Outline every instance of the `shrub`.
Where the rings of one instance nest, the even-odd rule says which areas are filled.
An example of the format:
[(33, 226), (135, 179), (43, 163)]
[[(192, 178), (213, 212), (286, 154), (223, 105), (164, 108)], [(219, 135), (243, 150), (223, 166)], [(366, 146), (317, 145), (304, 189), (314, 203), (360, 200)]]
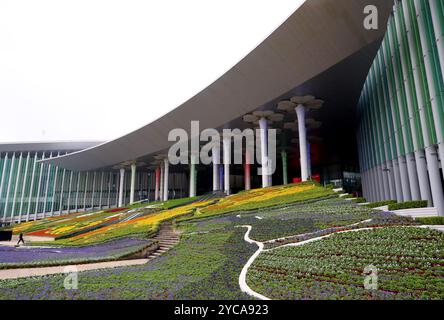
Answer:
[(395, 204), (398, 202), (395, 200), (388, 200), (384, 201), (374, 202), (367, 205), (367, 207), (374, 208), (383, 206), (388, 205)]
[(428, 217), (418, 218), (415, 220), (421, 223), (421, 224), (428, 225), (444, 225), (444, 217), (440, 216), (442, 217)]
[(357, 203), (365, 203), (368, 201), (363, 197), (359, 197), (355, 199), (354, 202)]
[(395, 210), (407, 209), (416, 208), (424, 208), (428, 206), (428, 202), (426, 200), (423, 200), (419, 201), (409, 201), (401, 203), (390, 204), (389, 207), (389, 209), (390, 211)]

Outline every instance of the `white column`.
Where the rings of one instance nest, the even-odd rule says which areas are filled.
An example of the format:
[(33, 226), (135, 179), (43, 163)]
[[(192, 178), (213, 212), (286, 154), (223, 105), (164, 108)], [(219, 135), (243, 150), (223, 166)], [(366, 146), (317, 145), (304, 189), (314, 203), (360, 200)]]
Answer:
[(31, 209), (32, 197), (34, 188), (35, 173), (37, 164), (38, 156), (36, 152), (34, 159), (32, 172), (31, 177), (30, 189), (29, 194), (28, 200), (27, 215), (26, 220), (28, 223), (30, 214)]
[[(39, 208), (40, 199), (41, 185), (43, 173), (44, 166), (43, 163), (39, 163), (39, 169), (40, 167), (39, 176), (38, 185), (36, 203), (34, 220), (37, 220)], [(45, 159), (45, 153), (43, 153), (41, 161)]]
[(73, 175), (73, 171), (70, 171), (69, 185), (68, 190), (67, 208), (67, 213), (69, 214), (71, 210), (70, 211), (71, 201), (72, 187)]
[(86, 211), (86, 207), (87, 197), (89, 177), (89, 172), (86, 172), (85, 185), (84, 193), (83, 198), (83, 210)]
[[(5, 156), (4, 164), (3, 166), (1, 179), (0, 184), (0, 197), (1, 197), (4, 187), (5, 176), (6, 174), (6, 169), (8, 161), (8, 153), (6, 153)], [(0, 203), (0, 212), (2, 207)]]
[(78, 211), (79, 199), (80, 186), (81, 172), (78, 172), (77, 175), (76, 193), (75, 204), (74, 209), (75, 207), (75, 211)]
[(101, 209), (102, 207), (103, 193), (104, 177), (104, 173), (102, 170), (101, 174), (100, 191), (99, 204), (99, 208)]
[[(427, 128), (427, 120), (424, 112), (424, 108), (427, 99), (421, 89), (422, 76), (419, 72), (419, 58), (415, 49), (415, 40), (413, 37), (413, 33), (410, 26), (412, 25), (411, 18), (407, 6), (403, 6), (404, 14), (408, 31), (407, 34), (409, 52), (412, 59), (413, 72), (413, 76), (415, 83), (416, 93), (418, 100), (418, 104), (421, 109), (419, 113), (425, 147), (425, 154), (429, 176), (433, 204), (438, 210), (438, 215), (444, 215), (444, 200), (442, 186), (439, 175), (439, 165), (436, 147), (432, 146)], [(423, 29), (422, 23), (422, 19), (418, 19), (419, 29)], [(430, 71), (430, 66), (426, 67), (427, 75)], [(436, 103), (432, 102), (432, 111)], [(433, 83), (429, 83), (429, 87), (433, 87)], [(424, 38), (423, 34), (420, 38)], [(435, 112), (432, 113), (436, 116)]]
[(63, 169), (61, 185), (61, 188), (59, 202), (59, 217), (62, 214), (63, 208), (64, 190), (65, 182), (66, 169)]
[(220, 154), (220, 147), (218, 146), (214, 146), (212, 150), (213, 171), (213, 191), (218, 191), (219, 189), (219, 174)]
[(133, 204), (134, 202), (135, 188), (136, 170), (136, 164), (134, 163), (132, 164), (131, 165), (131, 172), (130, 197), (130, 204)]
[(108, 178), (108, 192), (107, 207), (110, 208), (111, 206), (111, 190), (112, 186), (113, 174), (114, 173), (110, 172)]
[[(20, 174), (22, 165), (23, 157), (23, 153), (20, 153), (20, 154), (17, 173), (16, 177), (14, 190), (13, 201), (11, 211), (11, 223), (13, 223), (12, 217), (13, 218), (15, 214), (16, 202), (17, 195), (17, 191), (19, 187)], [(20, 223), (20, 220), (19, 221)]]
[(8, 205), (10, 192), (12, 181), (12, 175), (14, 170), (15, 162), (15, 153), (13, 153), (12, 160), (12, 162), (9, 174), (9, 178), (8, 183), (6, 196), (4, 213), (3, 218), (4, 221), (6, 221), (6, 217)]
[(95, 208), (94, 207), (95, 201), (95, 197), (96, 191), (95, 193), (96, 183), (96, 171), (94, 171), (93, 176), (92, 195), (91, 193), (91, 209)]
[[(224, 168), (224, 192), (229, 196), (231, 192), (230, 187), (230, 173), (231, 153), (231, 137), (224, 137), (223, 140), (223, 148)], [(263, 180), (264, 182), (264, 177)]]
[(195, 197), (196, 195), (196, 172), (195, 155), (191, 155), (190, 164), (190, 168), (189, 187), (189, 196), (191, 197)]
[(412, 200), (421, 200), (421, 196), (420, 194), (418, 177), (416, 164), (415, 157), (413, 153), (410, 153), (406, 155), (406, 157), (407, 167), (409, 175), (409, 181), (411, 192), (411, 196)]
[[(410, 125), (412, 132), (412, 137), (414, 149), (415, 150), (414, 155), (416, 170), (416, 177), (413, 177), (412, 197), (415, 198), (416, 194), (415, 185), (416, 184), (415, 180), (418, 180), (420, 199), (428, 201), (430, 206), (432, 205), (432, 198), (431, 194), (426, 161), (424, 151), (419, 149), (418, 134), (414, 117), (415, 112), (416, 112), (414, 104), (414, 98), (413, 88), (409, 85), (408, 78), (410, 71), (407, 66), (407, 54), (400, 54), (400, 58), (403, 76), (407, 99), (407, 106)], [(408, 50), (408, 44), (403, 40), (404, 38), (401, 32), (401, 26), (397, 15), (395, 15), (394, 19), (396, 27), (399, 44), (403, 52)], [(415, 174), (414, 170), (412, 174)], [(398, 11), (399, 7), (397, 7)]]
[(28, 177), (28, 172), (30, 157), (30, 152), (28, 152), (25, 164), (25, 168), (24, 177), (22, 185), (21, 196), (19, 211), (19, 217), (18, 221), (21, 222), (22, 214), (23, 207), (25, 194), (26, 188), (26, 186), (28, 182), (27, 175)]
[(162, 161), (164, 161), (164, 184), (163, 197), (163, 201), (167, 201), (168, 199), (169, 180), (169, 162), (168, 158), (166, 158)]
[(118, 207), (122, 207), (123, 205), (123, 196), (124, 180), (125, 170), (126, 169), (122, 168), (120, 170), (119, 188), (118, 206)]
[(392, 159), (394, 176), (395, 186), (396, 199), (399, 203), (403, 201), (402, 186), (399, 166), (398, 159), (394, 159), (393, 161)]
[(268, 156), (268, 152), (267, 135), (268, 123), (266, 118), (262, 117), (259, 121), (260, 128), (261, 152), (262, 177), (262, 188), (265, 188), (269, 186), (268, 161), (267, 162)]
[(297, 105), (296, 109), (298, 124), (299, 139), (300, 153), (301, 175), (302, 181), (308, 181), (308, 170), (307, 147), (307, 138), (306, 134), (305, 115), (305, 107), (302, 105)]
[(430, 183), (429, 179), (426, 159), (425, 152), (424, 150), (419, 150), (415, 152), (415, 156), (417, 168), (419, 184), (420, 188), (421, 199), (423, 200), (427, 200), (430, 207), (431, 206), (433, 205), (432, 195), (431, 194)]
[[(427, 43), (427, 36), (425, 28), (425, 14), (421, 10), (421, 2), (417, 0), (413, 0), (418, 18), (418, 26), (422, 50), (424, 58), (424, 62), (429, 92), (429, 97), (432, 108), (433, 118), (438, 145), (437, 149), (442, 163), (444, 163), (444, 143), (443, 138), (444, 128), (441, 123), (440, 118), (442, 112), (439, 105), (439, 95), (441, 94), (438, 90), (436, 82), (434, 78), (434, 66), (431, 61), (433, 57), (432, 52)], [(437, 46), (440, 60), (441, 70), (444, 70), (443, 63), (444, 65), (444, 60), (442, 59), (444, 52), (442, 41), (442, 38), (441, 41), (437, 41)], [(438, 26), (439, 21), (434, 20), (435, 26)], [(443, 166), (442, 174), (444, 178), (444, 164)], [(438, 11), (433, 14), (437, 17)], [(441, 30), (435, 28), (435, 32)]]

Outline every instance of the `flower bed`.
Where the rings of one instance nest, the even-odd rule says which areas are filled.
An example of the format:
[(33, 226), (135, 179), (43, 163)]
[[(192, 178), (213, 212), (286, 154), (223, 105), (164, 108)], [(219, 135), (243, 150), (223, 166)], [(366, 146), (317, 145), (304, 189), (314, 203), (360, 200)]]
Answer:
[[(247, 295), (241, 291), (238, 285), (238, 277), (243, 266), (256, 249), (254, 245), (247, 244), (243, 239), (244, 230), (227, 225), (217, 218), (215, 220), (194, 224), (192, 228), (186, 230), (206, 230), (206, 233), (196, 233), (183, 235), (179, 244), (162, 256), (145, 265), (83, 272), (79, 276), (79, 288), (75, 290), (64, 290), (63, 285), (64, 275), (57, 275), (24, 279), (0, 281), (0, 299), (108, 299), (184, 299), (188, 300), (199, 299), (250, 299)], [(221, 229), (221, 223), (225, 225)]]
[(44, 248), (20, 247), (20, 248), (0, 246), (0, 269), (11, 268), (18, 268), (42, 266), (61, 265), (76, 263), (81, 263), (117, 260), (121, 258), (141, 251), (145, 248), (153, 244), (153, 240), (147, 240), (132, 238), (126, 238), (95, 245), (70, 248), (57, 247), (51, 248)]
[[(275, 299), (437, 299), (441, 301), (444, 297), (444, 234), (434, 230), (406, 227), (391, 227), (371, 230), (338, 234), (323, 240), (307, 244), (301, 247), (285, 247), (262, 253), (254, 262), (247, 275), (247, 281), (255, 291)], [(368, 290), (364, 288), (364, 268), (372, 264), (378, 268), (378, 290)]]
[(222, 199), (215, 204), (200, 210), (199, 215), (201, 217), (213, 216), (238, 211), (246, 211), (293, 203), (313, 199), (330, 196), (334, 193), (329, 189), (319, 187), (315, 182), (307, 182), (307, 183), (256, 189), (239, 193)]
[(131, 220), (114, 223), (103, 227), (68, 238), (54, 241), (56, 245), (83, 245), (107, 241), (111, 239), (138, 235), (149, 236), (155, 233), (160, 223), (184, 215), (193, 213), (195, 209), (213, 203), (213, 201), (205, 201), (201, 202), (197, 202), (167, 210), (160, 211), (144, 216), (139, 217)]

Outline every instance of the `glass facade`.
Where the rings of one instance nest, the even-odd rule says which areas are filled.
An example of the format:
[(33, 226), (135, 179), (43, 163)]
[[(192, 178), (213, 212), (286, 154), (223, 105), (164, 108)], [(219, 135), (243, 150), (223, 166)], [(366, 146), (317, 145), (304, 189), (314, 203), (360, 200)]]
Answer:
[[(57, 151), (42, 151), (22, 152), (4, 152), (0, 154), (0, 223), (8, 223), (21, 222), (76, 212), (104, 208), (116, 207), (118, 203), (118, 193), (120, 175), (118, 170), (112, 171), (100, 171), (74, 172), (39, 161), (49, 157), (66, 153)], [(146, 171), (136, 172), (135, 183), (135, 193), (134, 198), (135, 202), (146, 199), (154, 199), (154, 175)], [(185, 174), (174, 174), (170, 175), (170, 190), (174, 196), (183, 196), (186, 190), (187, 180)], [(129, 170), (125, 171), (123, 187), (123, 203), (129, 203), (131, 178)]]
[(373, 201), (393, 199), (403, 201), (424, 199), (442, 211), (444, 208), (442, 189), (442, 172), (440, 161), (444, 159), (443, 139), (444, 135), (444, 105), (443, 101), (444, 83), (443, 79), (444, 51), (444, 3), (439, 0), (396, 0), (393, 12), (389, 20), (387, 32), (367, 77), (358, 105), (358, 144), (364, 196)]

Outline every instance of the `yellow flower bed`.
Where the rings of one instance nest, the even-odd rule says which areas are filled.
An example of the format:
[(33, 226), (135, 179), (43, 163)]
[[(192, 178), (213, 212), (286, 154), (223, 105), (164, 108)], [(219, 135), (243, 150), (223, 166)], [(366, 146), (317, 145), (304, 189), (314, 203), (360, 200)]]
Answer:
[(281, 197), (296, 195), (307, 191), (314, 190), (319, 187), (309, 184), (303, 184), (301, 185), (283, 186), (260, 189), (256, 189), (226, 197), (217, 203), (201, 210), (200, 213), (205, 214), (213, 211), (217, 212), (224, 211), (226, 212), (238, 209), (253, 204), (260, 206), (261, 203), (266, 204), (269, 200)]
[(154, 213), (131, 220), (114, 224), (69, 238), (58, 241), (55, 243), (81, 245), (90, 244), (96, 242), (100, 242), (124, 236), (128, 236), (134, 234), (148, 233), (155, 230), (161, 222), (180, 216), (192, 213), (195, 209), (206, 206), (214, 202), (214, 200), (209, 200), (207, 201), (202, 201), (179, 207)]

